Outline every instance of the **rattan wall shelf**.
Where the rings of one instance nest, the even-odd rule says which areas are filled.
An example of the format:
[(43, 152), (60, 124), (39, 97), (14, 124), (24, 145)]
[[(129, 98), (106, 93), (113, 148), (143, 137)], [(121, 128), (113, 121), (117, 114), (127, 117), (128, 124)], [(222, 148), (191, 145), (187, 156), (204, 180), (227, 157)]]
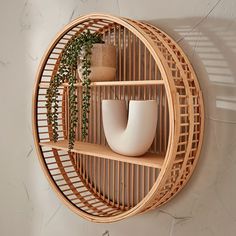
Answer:
[[(192, 174), (198, 159), (202, 143), (204, 124), (204, 114), (202, 96), (196, 76), (192, 67), (186, 56), (174, 40), (161, 30), (149, 24), (124, 18), (120, 18), (102, 14), (92, 14), (78, 18), (64, 28), (56, 37), (49, 47), (42, 59), (36, 78), (36, 83), (33, 96), (33, 128), (35, 143), (41, 165), (51, 185), (60, 198), (68, 207), (81, 216), (89, 220), (97, 222), (112, 222), (156, 208), (167, 202), (181, 190)], [(50, 82), (57, 71), (63, 48), (75, 34), (79, 34), (88, 28), (92, 32), (97, 31), (103, 34), (104, 41), (115, 45), (117, 49), (117, 68), (116, 81), (92, 83), (91, 110), (89, 120), (89, 134), (86, 142), (82, 142), (79, 134), (74, 149), (69, 153), (67, 148), (68, 122), (67, 110), (68, 102), (68, 84), (63, 84), (60, 88), (60, 122), (59, 129), (60, 137), (57, 143), (52, 142), (52, 132), (47, 120), (45, 104), (46, 100), (45, 94)], [(101, 100), (114, 98), (139, 100), (154, 99), (158, 100), (158, 122), (155, 139), (148, 153), (141, 157), (136, 158), (119, 155), (110, 150), (106, 142), (102, 126), (101, 113)], [(79, 82), (76, 87), (79, 95), (82, 89)], [(81, 106), (81, 97), (79, 97), (77, 106)]]

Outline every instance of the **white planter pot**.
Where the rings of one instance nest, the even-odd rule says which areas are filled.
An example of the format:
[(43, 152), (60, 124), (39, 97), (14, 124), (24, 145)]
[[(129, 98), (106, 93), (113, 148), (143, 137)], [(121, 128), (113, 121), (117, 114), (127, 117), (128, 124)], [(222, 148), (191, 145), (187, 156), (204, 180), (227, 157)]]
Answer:
[(123, 155), (132, 156), (139, 156), (144, 154), (150, 147), (152, 143), (155, 136), (157, 123), (157, 101), (153, 100), (149, 100), (141, 101), (131, 100), (129, 104), (129, 111), (127, 116), (127, 111), (126, 104), (125, 100), (102, 100), (102, 110), (103, 126), (106, 139), (111, 149), (116, 152)]

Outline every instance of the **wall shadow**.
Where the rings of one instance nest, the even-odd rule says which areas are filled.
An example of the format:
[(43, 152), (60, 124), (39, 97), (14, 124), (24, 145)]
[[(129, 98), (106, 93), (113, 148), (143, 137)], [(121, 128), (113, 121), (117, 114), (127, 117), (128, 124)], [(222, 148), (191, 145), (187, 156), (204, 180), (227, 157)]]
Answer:
[[(229, 174), (235, 173), (236, 163), (235, 158), (236, 122), (236, 22), (218, 18), (207, 18), (203, 20), (194, 16), (193, 18), (152, 20), (147, 21), (163, 30), (175, 39), (187, 55), (195, 70), (203, 93), (205, 113), (205, 131), (202, 149), (200, 159), (193, 177), (187, 187), (174, 199), (173, 203), (166, 205), (171, 212), (175, 207), (180, 209), (182, 205), (183, 199), (193, 198), (193, 194), (197, 198), (205, 195), (210, 191), (217, 193), (218, 200), (227, 207), (227, 211), (233, 214), (235, 204), (230, 203), (223, 193), (226, 192), (233, 194), (231, 190), (230, 184), (226, 184), (226, 179)], [(191, 208), (193, 203), (189, 203)], [(179, 200), (178, 204), (174, 203)]]
[(150, 20), (149, 22), (159, 27), (175, 39), (183, 49), (188, 56), (196, 72), (203, 92), (205, 105), (206, 114), (207, 118), (219, 121), (232, 123), (236, 122), (236, 68), (235, 64), (236, 58), (236, 22), (222, 19), (212, 18), (203, 20), (200, 18), (195, 17), (191, 18), (176, 19)]

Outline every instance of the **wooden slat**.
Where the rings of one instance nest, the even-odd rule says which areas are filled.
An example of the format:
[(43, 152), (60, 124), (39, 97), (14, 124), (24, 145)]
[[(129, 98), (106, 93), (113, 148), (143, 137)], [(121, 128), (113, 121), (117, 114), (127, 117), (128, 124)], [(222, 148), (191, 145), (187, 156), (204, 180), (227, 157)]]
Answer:
[[(137, 86), (154, 85), (163, 85), (165, 84), (164, 80), (143, 80), (135, 81), (131, 80), (133, 81), (112, 81), (96, 82), (92, 82), (91, 84), (92, 88), (94, 86)], [(45, 83), (40, 83), (39, 86), (41, 88), (48, 88), (49, 86), (49, 84)], [(82, 86), (82, 84), (80, 83), (75, 83), (75, 87)], [(69, 86), (68, 83), (63, 83), (63, 86)]]
[[(144, 155), (140, 157), (133, 157), (125, 156), (118, 154), (114, 152), (109, 148), (101, 145), (89, 143), (79, 142), (75, 142), (74, 149), (71, 150), (71, 152), (94, 156), (102, 158), (124, 162), (147, 166), (157, 168), (161, 168), (164, 160), (163, 156), (157, 154), (147, 153)], [(63, 141), (53, 142), (41, 142), (40, 145), (42, 146), (54, 148), (60, 150), (68, 151), (68, 140), (61, 140)]]

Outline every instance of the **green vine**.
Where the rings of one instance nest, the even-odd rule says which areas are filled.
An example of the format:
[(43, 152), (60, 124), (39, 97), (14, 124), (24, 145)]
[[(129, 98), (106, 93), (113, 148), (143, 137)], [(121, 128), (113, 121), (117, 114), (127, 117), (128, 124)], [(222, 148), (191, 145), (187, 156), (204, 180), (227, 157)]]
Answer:
[(62, 54), (59, 66), (57, 73), (51, 81), (46, 95), (47, 99), (46, 105), (47, 109), (47, 114), (48, 124), (51, 125), (53, 134), (53, 140), (55, 143), (58, 139), (58, 116), (59, 102), (58, 98), (60, 94), (58, 89), (64, 82), (68, 82), (69, 86), (69, 150), (73, 149), (74, 144), (76, 135), (76, 130), (78, 123), (77, 97), (75, 85), (78, 81), (76, 77), (76, 73), (78, 61), (79, 60), (81, 75), (82, 73), (82, 125), (81, 129), (82, 139), (85, 140), (88, 134), (88, 116), (90, 109), (90, 90), (91, 90), (90, 86), (91, 82), (89, 78), (91, 71), (90, 69), (91, 65), (91, 56), (93, 44), (98, 43), (104, 43), (100, 34), (96, 33), (91, 33), (88, 29), (87, 31), (73, 37), (71, 41), (67, 45), (64, 50)]

